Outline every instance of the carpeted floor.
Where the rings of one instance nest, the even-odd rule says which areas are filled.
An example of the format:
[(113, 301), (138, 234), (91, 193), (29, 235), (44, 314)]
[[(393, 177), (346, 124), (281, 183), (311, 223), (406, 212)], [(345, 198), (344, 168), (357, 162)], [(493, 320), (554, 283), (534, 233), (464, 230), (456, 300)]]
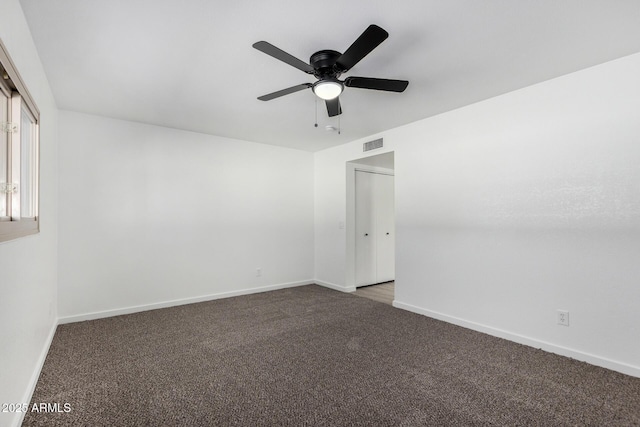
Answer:
[(557, 426), (566, 425), (623, 426), (640, 425), (640, 378), (635, 378), (393, 308), (388, 305), (313, 285), (60, 326), (58, 328), (31, 403), (70, 404), (70, 412), (27, 412), (24, 426), (212, 426), (303, 426), (419, 426), (530, 425)]

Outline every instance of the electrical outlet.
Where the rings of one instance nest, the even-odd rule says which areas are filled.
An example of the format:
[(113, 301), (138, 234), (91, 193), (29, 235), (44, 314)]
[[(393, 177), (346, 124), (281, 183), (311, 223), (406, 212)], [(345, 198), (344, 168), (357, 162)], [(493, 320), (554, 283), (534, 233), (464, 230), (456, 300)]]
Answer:
[(261, 277), (262, 275), (262, 273), (261, 268), (257, 268), (256, 271), (256, 277)]
[(566, 310), (557, 310), (557, 324), (565, 326), (569, 326), (569, 312)]

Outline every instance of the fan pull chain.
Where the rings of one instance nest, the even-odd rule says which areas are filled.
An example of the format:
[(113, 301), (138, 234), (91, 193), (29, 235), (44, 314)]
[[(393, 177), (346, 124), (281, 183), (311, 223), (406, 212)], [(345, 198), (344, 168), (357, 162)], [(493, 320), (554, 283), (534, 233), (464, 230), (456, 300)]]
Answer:
[(341, 115), (342, 114), (338, 115), (338, 133), (340, 136), (341, 132)]
[(318, 114), (318, 109), (317, 104), (318, 104), (316, 95), (315, 97), (314, 95), (315, 103), (315, 123), (314, 127), (318, 128), (318, 118), (317, 120)]

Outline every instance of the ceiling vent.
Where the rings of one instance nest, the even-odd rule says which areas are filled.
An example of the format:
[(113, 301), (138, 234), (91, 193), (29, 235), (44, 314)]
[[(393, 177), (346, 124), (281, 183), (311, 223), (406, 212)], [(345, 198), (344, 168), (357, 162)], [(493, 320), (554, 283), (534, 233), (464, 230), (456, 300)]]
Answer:
[(363, 152), (369, 151), (383, 147), (383, 140), (384, 139), (380, 138), (363, 144)]

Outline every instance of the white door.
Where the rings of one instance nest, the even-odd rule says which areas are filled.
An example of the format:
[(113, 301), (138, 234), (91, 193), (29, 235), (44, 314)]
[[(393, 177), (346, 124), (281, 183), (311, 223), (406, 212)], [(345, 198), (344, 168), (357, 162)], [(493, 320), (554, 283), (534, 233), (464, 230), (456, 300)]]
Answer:
[(391, 281), (395, 279), (395, 252), (394, 187), (394, 177), (390, 175), (374, 174), (376, 185), (376, 196), (375, 200), (376, 208), (376, 267), (377, 265), (376, 283)]
[(364, 286), (376, 283), (376, 261), (375, 235), (374, 231), (375, 225), (375, 218), (373, 194), (374, 192), (373, 174), (359, 171), (356, 171), (355, 178), (355, 210), (356, 220), (355, 224), (356, 240), (356, 286)]
[(356, 253), (355, 279), (357, 287), (394, 280), (395, 276), (394, 196), (393, 176), (368, 172), (356, 171), (355, 177)]

